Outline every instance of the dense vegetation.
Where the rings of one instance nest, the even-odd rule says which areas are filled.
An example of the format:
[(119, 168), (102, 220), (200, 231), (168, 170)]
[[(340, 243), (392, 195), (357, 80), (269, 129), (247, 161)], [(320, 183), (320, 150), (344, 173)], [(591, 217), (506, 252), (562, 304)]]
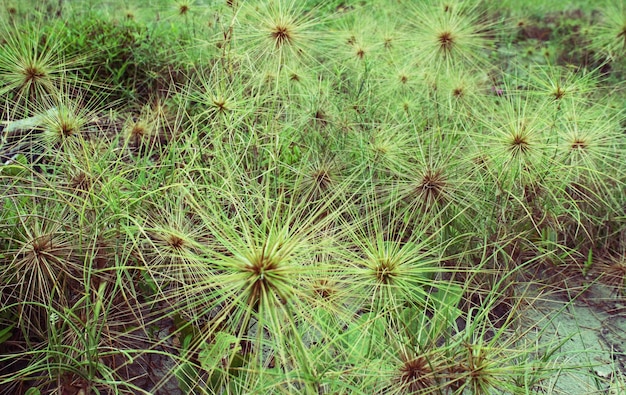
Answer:
[(557, 291), (574, 297), (582, 291), (571, 284), (599, 281), (623, 295), (626, 284), (625, 145), (626, 8), (622, 2), (543, 7), (530, 2), (418, 1), (190, 1), (15, 1), (2, 1), (0, 35), (0, 115), (5, 123), (0, 145), (0, 394), (114, 394), (167, 393), (222, 394), (522, 394), (549, 391), (542, 381), (568, 365), (557, 363), (560, 343), (540, 343), (524, 316), (536, 299)]

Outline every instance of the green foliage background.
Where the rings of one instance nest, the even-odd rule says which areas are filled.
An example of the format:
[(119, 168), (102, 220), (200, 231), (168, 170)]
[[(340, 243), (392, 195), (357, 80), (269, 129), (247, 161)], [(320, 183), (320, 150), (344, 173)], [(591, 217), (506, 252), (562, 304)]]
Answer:
[(3, 122), (0, 153), (0, 393), (116, 394), (120, 393), (487, 394), (545, 393), (551, 374), (576, 367), (560, 365), (560, 342), (536, 341), (525, 315), (536, 301), (553, 293), (577, 294), (594, 281), (623, 298), (626, 274), (626, 181), (624, 168), (626, 11), (620, 2), (360, 1), (15, 1), (1, 1), (0, 112)]

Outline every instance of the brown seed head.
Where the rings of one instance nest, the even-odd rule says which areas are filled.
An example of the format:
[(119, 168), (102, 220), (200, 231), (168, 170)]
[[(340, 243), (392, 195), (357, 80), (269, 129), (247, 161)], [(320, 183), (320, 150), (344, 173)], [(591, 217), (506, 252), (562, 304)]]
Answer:
[(587, 147), (587, 143), (583, 140), (578, 138), (574, 140), (571, 145), (571, 149), (576, 150), (583, 150)]
[(563, 98), (565, 96), (565, 92), (561, 87), (557, 87), (557, 88), (553, 94), (555, 98), (555, 100), (559, 100)]
[(400, 369), (400, 374), (398, 380), (401, 385), (405, 388), (407, 393), (421, 393), (425, 390), (434, 387), (434, 382), (432, 376), (432, 372), (429, 361), (424, 357), (420, 357), (407, 361), (406, 361)]
[(22, 69), (22, 73), (24, 77), (24, 85), (32, 83), (36, 83), (39, 80), (43, 79), (47, 77), (47, 72), (36, 65), (31, 64), (27, 66)]
[(281, 48), (285, 45), (288, 45), (293, 39), (293, 34), (288, 25), (282, 24), (278, 24), (271, 30), (271, 36), (274, 41), (276, 48)]
[(181, 4), (178, 9), (179, 15), (183, 15), (183, 16), (187, 14), (190, 10), (190, 9), (189, 5), (185, 4)]
[(441, 200), (443, 197), (444, 191), (447, 185), (445, 177), (440, 169), (434, 170), (428, 168), (417, 187), (417, 192), (428, 204)]
[(445, 53), (448, 54), (452, 51), (455, 41), (454, 37), (452, 33), (448, 31), (444, 31), (438, 35), (438, 41), (440, 46), (440, 50)]
[(365, 50), (361, 47), (358, 47), (356, 50), (355, 55), (356, 53), (357, 58), (362, 59), (364, 58), (366, 54)]
[(52, 249), (52, 237), (49, 235), (44, 235), (35, 239), (31, 241), (31, 247), (33, 252), (38, 259), (47, 253), (46, 252)]
[(226, 100), (225, 100), (221, 98), (216, 98), (218, 99), (213, 99), (213, 104), (217, 111), (221, 113), (227, 112), (229, 109)]
[(184, 247), (186, 243), (184, 239), (176, 235), (171, 234), (167, 236), (166, 241), (167, 245), (171, 248), (175, 250), (180, 250)]
[(530, 145), (527, 138), (528, 137), (521, 133), (515, 133), (512, 138), (509, 144), (509, 149), (513, 156), (517, 156), (527, 154), (530, 149)]
[(72, 177), (69, 183), (70, 188), (77, 191), (88, 191), (92, 184), (90, 176), (86, 172), (81, 171)]
[(378, 283), (381, 284), (388, 285), (392, 284), (396, 275), (397, 263), (391, 259), (387, 257), (381, 257), (376, 264), (374, 268), (375, 270), (375, 277)]

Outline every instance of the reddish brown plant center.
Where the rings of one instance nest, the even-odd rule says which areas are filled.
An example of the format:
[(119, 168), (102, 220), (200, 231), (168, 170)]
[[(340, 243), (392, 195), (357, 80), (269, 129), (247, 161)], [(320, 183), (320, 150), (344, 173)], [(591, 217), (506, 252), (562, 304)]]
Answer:
[(221, 99), (214, 99), (213, 102), (214, 106), (217, 108), (218, 112), (226, 112), (228, 109), (227, 105), (225, 100)]
[(454, 44), (454, 38), (451, 32), (446, 31), (439, 34), (438, 39), (438, 41), (440, 45), (441, 50), (447, 53), (451, 52), (452, 49)]
[(561, 99), (565, 96), (565, 92), (562, 88), (558, 87), (554, 93), (555, 100), (559, 100)]
[(332, 180), (329, 173), (324, 169), (316, 170), (313, 174), (313, 178), (314, 180), (316, 185), (321, 189), (326, 189), (331, 185), (332, 181)]
[(34, 65), (31, 65), (24, 68), (22, 73), (23, 73), (26, 82), (34, 82), (40, 79), (44, 79), (47, 75), (45, 71)]
[(412, 393), (416, 393), (425, 389), (433, 387), (433, 379), (428, 376), (432, 373), (427, 359), (423, 357), (421, 357), (405, 362), (400, 369), (400, 382)]
[(528, 142), (526, 137), (520, 134), (515, 134), (510, 144), (510, 149), (514, 155), (522, 155), (527, 153), (530, 149), (530, 145)]
[(291, 32), (290, 32), (288, 27), (283, 25), (277, 25), (271, 33), (271, 37), (273, 38), (276, 47), (279, 48), (284, 45), (289, 44), (292, 38)]
[(425, 197), (426, 201), (430, 202), (434, 201), (439, 200), (443, 193), (445, 186), (445, 180), (443, 174), (438, 170), (434, 171), (428, 171), (423, 177), (420, 184), (418, 186), (418, 190), (421, 195)]
[(174, 235), (169, 235), (167, 242), (170, 247), (175, 250), (179, 250), (182, 249), (185, 243), (184, 239), (178, 236)]
[(395, 274), (396, 264), (387, 258), (382, 258), (378, 263), (375, 269), (375, 274), (377, 281), (381, 284), (390, 285), (393, 281)]
[(572, 142), (571, 147), (573, 149), (577, 149), (582, 150), (586, 148), (587, 146), (586, 142), (580, 139), (577, 139)]

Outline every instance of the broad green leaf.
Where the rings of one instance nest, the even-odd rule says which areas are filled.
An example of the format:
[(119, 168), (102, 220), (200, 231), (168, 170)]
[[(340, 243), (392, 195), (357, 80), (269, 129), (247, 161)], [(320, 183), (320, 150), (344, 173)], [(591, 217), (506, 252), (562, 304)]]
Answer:
[(195, 367), (192, 363), (187, 362), (183, 362), (176, 368), (175, 375), (178, 381), (178, 386), (181, 391), (186, 394), (191, 394), (196, 387), (199, 380), (199, 375)]
[[(181, 391), (186, 394), (192, 393), (199, 379), (199, 375), (196, 368), (192, 363), (188, 362), (182, 362), (177, 368), (174, 373), (178, 381), (178, 386)], [(181, 355), (184, 355), (188, 350), (193, 337), (191, 334), (187, 334), (181, 342)]]
[(215, 340), (213, 344), (205, 343), (199, 353), (198, 358), (201, 364), (202, 368), (208, 371), (213, 371), (221, 362), (223, 358), (232, 354), (237, 351), (233, 351), (232, 346), (238, 345), (239, 341), (237, 337), (225, 332), (218, 332), (215, 336)]
[(0, 330), (0, 344), (1, 344), (10, 338), (11, 338), (12, 334), (11, 330), (15, 327), (13, 326), (13, 325)]
[(28, 162), (27, 158), (22, 154), (18, 154), (9, 164), (0, 165), (0, 175), (14, 176), (18, 176), (26, 171), (26, 166)]
[(449, 321), (457, 319), (461, 312), (458, 306), (463, 296), (463, 288), (457, 285), (449, 284), (448, 285), (439, 287), (437, 292), (432, 295), (435, 303), (435, 311), (439, 311)]
[(351, 324), (343, 335), (344, 346), (350, 350), (350, 363), (357, 363), (364, 359), (370, 359), (373, 350), (378, 344), (374, 344), (374, 339), (386, 339), (385, 335), (386, 325), (381, 317), (376, 317), (375, 313), (368, 313), (363, 315), (352, 324)]

